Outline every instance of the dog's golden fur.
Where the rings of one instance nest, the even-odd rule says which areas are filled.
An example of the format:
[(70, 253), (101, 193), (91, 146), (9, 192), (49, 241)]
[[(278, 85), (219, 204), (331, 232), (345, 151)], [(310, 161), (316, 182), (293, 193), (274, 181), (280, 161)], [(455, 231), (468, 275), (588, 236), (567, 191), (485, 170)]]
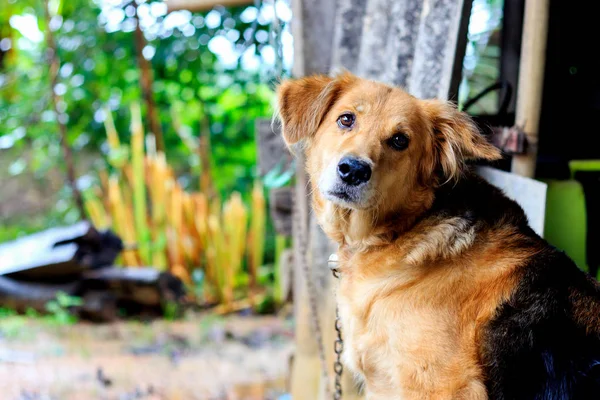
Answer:
[[(349, 367), (363, 375), (370, 397), (380, 399), (486, 399), (478, 344), (481, 330), (491, 317), (500, 302), (508, 298), (516, 284), (515, 267), (530, 255), (526, 250), (516, 251), (509, 257), (499, 256), (500, 249), (512, 246), (511, 232), (493, 234), (481, 239), (481, 243), (454, 257), (452, 248), (448, 250), (447, 258), (436, 249), (443, 245), (434, 226), (423, 225), (405, 238), (412, 243), (404, 245), (401, 239), (380, 248), (356, 252), (344, 246), (340, 254), (341, 273), (344, 277), (340, 283), (338, 299), (346, 341), (345, 361)], [(473, 263), (492, 265), (486, 269), (473, 268)], [(416, 258), (411, 247), (415, 241), (419, 241)], [(430, 236), (426, 231), (432, 228), (433, 232)]]
[[(299, 147), (306, 152), (306, 163), (312, 189), (313, 210), (324, 231), (339, 244), (339, 269), (342, 276), (337, 294), (345, 341), (344, 359), (347, 366), (363, 379), (368, 399), (488, 399), (486, 363), (483, 344), (488, 324), (513, 294), (523, 275), (523, 266), (545, 247), (523, 230), (522, 225), (502, 216), (493, 223), (485, 224), (466, 215), (431, 211), (442, 187), (448, 191), (467, 174), (464, 163), (470, 159), (496, 160), (500, 153), (480, 136), (470, 119), (450, 104), (434, 100), (420, 100), (399, 89), (346, 74), (333, 78), (321, 76), (285, 81), (278, 88), (278, 102), (284, 137), (290, 147)], [(340, 204), (325, 197), (319, 187), (319, 180), (332, 163), (349, 154), (368, 160), (372, 166), (371, 183), (374, 193), (365, 204)], [(389, 138), (398, 131), (407, 136), (410, 144), (404, 151), (396, 151), (387, 145)], [(350, 129), (342, 130), (335, 120), (346, 111), (356, 115), (356, 124)], [(581, 318), (586, 318), (583, 304), (590, 302), (581, 300)]]

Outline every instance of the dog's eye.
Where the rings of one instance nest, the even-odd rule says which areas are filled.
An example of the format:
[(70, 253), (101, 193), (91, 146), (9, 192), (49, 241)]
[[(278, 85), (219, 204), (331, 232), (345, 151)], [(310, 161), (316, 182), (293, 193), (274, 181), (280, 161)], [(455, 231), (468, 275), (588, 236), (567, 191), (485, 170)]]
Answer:
[(350, 113), (345, 113), (341, 115), (340, 115), (337, 120), (338, 126), (343, 129), (352, 128), (355, 122), (356, 118), (354, 114)]
[(389, 139), (388, 140), (388, 144), (394, 149), (400, 151), (405, 149), (408, 147), (409, 141), (408, 137), (404, 134), (400, 133), (396, 134)]

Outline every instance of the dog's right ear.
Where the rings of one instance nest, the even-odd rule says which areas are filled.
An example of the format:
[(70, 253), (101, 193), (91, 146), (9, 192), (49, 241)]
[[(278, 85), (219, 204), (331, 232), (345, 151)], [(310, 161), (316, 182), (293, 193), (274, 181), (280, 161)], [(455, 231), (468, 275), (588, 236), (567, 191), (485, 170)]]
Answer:
[(339, 98), (343, 91), (347, 89), (356, 78), (350, 74), (345, 74), (334, 78), (322, 75), (317, 75), (299, 79), (283, 81), (277, 89), (278, 111), (282, 124), (283, 137), (287, 145), (291, 146), (301, 141), (308, 139), (314, 135), (329, 110)]

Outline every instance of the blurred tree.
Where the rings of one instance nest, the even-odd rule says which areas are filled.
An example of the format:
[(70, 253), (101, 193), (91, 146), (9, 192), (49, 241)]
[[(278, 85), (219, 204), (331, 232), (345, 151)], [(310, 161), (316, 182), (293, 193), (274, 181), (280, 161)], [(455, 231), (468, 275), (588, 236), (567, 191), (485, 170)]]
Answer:
[[(55, 113), (57, 125), (59, 132), (59, 139), (61, 147), (61, 155), (64, 160), (64, 165), (66, 172), (66, 180), (71, 190), (71, 196), (74, 201), (78, 211), (80, 219), (87, 219), (81, 192), (77, 186), (73, 157), (71, 147), (68, 142), (66, 125), (67, 117), (61, 108), (62, 99), (62, 95), (56, 90), (58, 81), (60, 65), (60, 60), (58, 57), (57, 45), (54, 38), (53, 29), (45, 29), (45, 36), (47, 49), (46, 50), (49, 66), (49, 87), (52, 109)], [(52, 19), (59, 15), (59, 10), (50, 11), (49, 0), (44, 0), (44, 21), (46, 26), (52, 26)]]
[(134, 0), (131, 4), (134, 8), (136, 17), (135, 40), (136, 59), (140, 74), (140, 84), (147, 111), (147, 115), (150, 127), (150, 132), (154, 135), (156, 143), (157, 150), (165, 153), (165, 144), (162, 129), (157, 112), (152, 89), (154, 80), (153, 73), (150, 63), (143, 53), (147, 47), (147, 43), (141, 28), (138, 6)]
[[(51, 103), (44, 31), (50, 27), (55, 37), (61, 62), (55, 91), (61, 98), (57, 105), (59, 112), (65, 114), (68, 142), (75, 150), (76, 165), (82, 164), (81, 157), (88, 153), (107, 154), (103, 124), (106, 107), (113, 112), (117, 129), (125, 144), (129, 142), (129, 105), (142, 98), (140, 69), (136, 60), (135, 33), (138, 22), (145, 42), (140, 53), (152, 69), (154, 80), (151, 88), (168, 158), (177, 168), (183, 184), (196, 189), (201, 165), (212, 167), (216, 190), (221, 193), (233, 190), (247, 191), (253, 179), (256, 156), (253, 120), (258, 117), (271, 116), (272, 84), (291, 65), (291, 51), (282, 52), (283, 45), (291, 50), (291, 36), (287, 28), (291, 13), (287, 0), (266, 4), (256, 1), (255, 5), (230, 9), (218, 7), (211, 11), (194, 13), (184, 10), (168, 13), (163, 1), (99, 0), (49, 0), (50, 7), (56, 11), (47, 28), (43, 15), (43, 0), (0, 0), (0, 152), (14, 157), (7, 170), (0, 171), (0, 177), (32, 171), (41, 179), (63, 161), (57, 139), (56, 114)], [(176, 132), (171, 116), (175, 110), (183, 128), (196, 138), (204, 128), (210, 140), (212, 151), (210, 165), (200, 161), (197, 152), (187, 147)], [(89, 177), (83, 176), (78, 184), (85, 185)], [(144, 102), (143, 116), (149, 116)], [(146, 117), (147, 130), (153, 131)]]

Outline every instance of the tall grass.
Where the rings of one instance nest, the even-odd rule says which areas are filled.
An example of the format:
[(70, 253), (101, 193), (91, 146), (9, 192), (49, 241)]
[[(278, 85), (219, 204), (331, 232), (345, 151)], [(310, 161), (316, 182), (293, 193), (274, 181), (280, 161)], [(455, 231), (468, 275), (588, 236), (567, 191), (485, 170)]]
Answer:
[[(204, 298), (199, 301), (222, 303), (225, 308), (232, 308), (236, 299), (250, 297), (257, 288), (258, 271), (263, 262), (265, 249), (266, 206), (262, 184), (257, 182), (248, 197), (250, 201), (249, 207), (244, 203), (242, 194), (233, 191), (222, 203), (218, 196), (201, 191), (187, 192), (179, 183), (163, 152), (156, 151), (152, 145), (152, 137), (144, 135), (139, 106), (135, 104), (131, 110), (131, 142), (129, 147), (121, 144), (111, 116), (108, 110), (105, 125), (110, 152), (108, 158), (113, 170), (109, 177), (104, 170), (100, 174), (100, 186), (85, 192), (85, 205), (92, 221), (98, 228), (111, 228), (122, 237), (126, 246), (121, 258), (122, 265), (132, 266), (149, 265), (172, 273), (191, 285), (193, 269), (202, 269)], [(214, 188), (213, 182), (205, 182), (211, 175), (203, 173), (203, 188)], [(205, 157), (211, 152), (203, 151)]]

